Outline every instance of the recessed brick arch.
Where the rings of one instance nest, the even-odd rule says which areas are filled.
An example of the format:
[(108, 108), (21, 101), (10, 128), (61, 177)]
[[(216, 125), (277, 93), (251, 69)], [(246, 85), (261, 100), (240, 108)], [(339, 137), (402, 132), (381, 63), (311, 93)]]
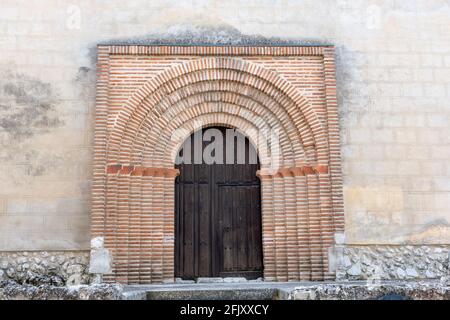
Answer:
[(258, 136), (259, 128), (250, 121), (242, 117), (228, 113), (220, 112), (209, 112), (197, 116), (188, 120), (176, 129), (183, 133), (184, 134), (177, 139), (170, 139), (170, 133), (165, 135), (165, 140), (170, 142), (162, 145), (160, 153), (162, 160), (169, 163), (172, 168), (174, 161), (177, 152), (182, 143), (194, 132), (199, 129), (198, 124), (200, 123), (204, 127), (222, 126), (236, 129), (246, 136), (247, 136), (254, 146), (259, 146), (258, 151), (262, 167), (263, 166), (269, 168), (272, 162), (271, 153), (265, 143), (258, 143)]
[(326, 162), (328, 149), (325, 131), (319, 119), (306, 98), (297, 91), (290, 83), (271, 71), (254, 64), (237, 59), (222, 57), (211, 57), (200, 59), (171, 68), (148, 82), (136, 92), (132, 96), (118, 114), (111, 135), (110, 158), (122, 163), (126, 163), (130, 161), (129, 157), (131, 153), (130, 148), (140, 131), (145, 119), (154, 119), (147, 114), (156, 108), (170, 108), (172, 103), (177, 102), (169, 95), (175, 92), (175, 100), (180, 95), (188, 96), (193, 93), (190, 89), (191, 85), (201, 82), (204, 91), (209, 91), (212, 81), (219, 81), (223, 91), (233, 92), (240, 87), (226, 86), (227, 83), (232, 82), (236, 84), (242, 83), (246, 89), (254, 88), (259, 92), (254, 98), (261, 97), (262, 105), (268, 108), (275, 104), (281, 105), (295, 125), (295, 128), (302, 137), (303, 147), (314, 146), (318, 163), (322, 164)]
[[(242, 116), (250, 118), (251, 116), (253, 122), (268, 129), (278, 129), (284, 133), (279, 135), (283, 142), (288, 144), (291, 149), (291, 153), (290, 158), (284, 158), (285, 162), (289, 160), (293, 163), (295, 154), (297, 162), (308, 162), (303, 146), (300, 142), (300, 137), (292, 121), (285, 114), (283, 118), (279, 113), (283, 114), (281, 108), (276, 105), (272, 109), (264, 107), (261, 103), (239, 93), (239, 87), (235, 87), (235, 91), (224, 91), (216, 90), (215, 86), (208, 86), (205, 91), (198, 90), (193, 94), (179, 101), (174, 101), (170, 108), (165, 110), (161, 116), (163, 119), (158, 123), (160, 115), (153, 113), (151, 117), (147, 117), (145, 125), (141, 126), (149, 130), (142, 130), (135, 141), (145, 141), (152, 137), (152, 133), (156, 130), (154, 125), (161, 123), (170, 122), (176, 111), (176, 116), (182, 119), (189, 119), (189, 112), (198, 112), (198, 108), (205, 112), (211, 108), (225, 112), (230, 112), (233, 106), (238, 108), (233, 111)], [(315, 162), (315, 153), (313, 153), (310, 160)], [(136, 151), (133, 148), (130, 154), (134, 155)], [(132, 162), (140, 159), (132, 158)], [(143, 158), (148, 160), (148, 157)], [(276, 110), (277, 107), (281, 109)]]
[[(113, 273), (106, 280), (127, 283), (148, 283), (174, 280), (174, 180), (178, 173), (174, 166), (174, 156), (183, 141), (200, 126), (224, 126), (236, 128), (246, 135), (258, 149), (262, 165), (258, 174), (262, 183), (262, 197), (264, 276), (267, 280), (285, 281), (292, 280), (318, 280), (331, 279), (334, 275), (328, 272), (327, 255), (334, 233), (343, 229), (341, 183), (332, 48), (283, 47), (280, 51), (268, 47), (254, 56), (251, 51), (236, 47), (225, 47), (211, 54), (205, 54), (209, 47), (193, 47), (187, 57), (183, 56), (186, 52), (161, 47), (157, 54), (163, 55), (166, 62), (187, 59), (181, 63), (174, 63), (131, 91), (118, 110), (114, 101), (115, 85), (125, 80), (118, 80), (110, 71), (110, 60), (126, 61), (134, 56), (151, 59), (149, 53), (156, 47), (102, 46), (99, 50), (99, 73), (97, 93), (96, 149), (94, 163), (92, 235), (105, 237), (105, 245), (112, 251), (114, 259)], [(288, 54), (305, 58), (323, 56), (323, 78), (314, 80), (323, 83), (324, 92), (317, 89), (313, 94), (322, 96), (326, 120), (321, 120), (315, 107), (298, 88), (279, 73), (260, 64), (244, 60), (247, 55), (255, 59), (259, 56), (283, 57)], [(259, 132), (276, 131), (279, 144), (260, 139)], [(308, 73), (307, 62), (304, 73)]]
[[(172, 117), (166, 117), (153, 125), (147, 134), (148, 137), (153, 136), (153, 143), (160, 143), (161, 135), (167, 136), (172, 131), (160, 129), (165, 128), (180, 127), (185, 122), (197, 116), (205, 114), (223, 114), (223, 116), (233, 116), (251, 123), (254, 128), (259, 131), (266, 130), (272, 130), (279, 129), (280, 142), (283, 152), (281, 156), (284, 164), (294, 165), (294, 158), (296, 154), (298, 162), (306, 164), (307, 160), (301, 145), (297, 142), (296, 150), (288, 139), (288, 133), (285, 128), (275, 121), (276, 117), (266, 118), (263, 112), (258, 113), (239, 105), (219, 102), (213, 103), (203, 103), (185, 108)], [(144, 163), (149, 159), (159, 160), (154, 155), (155, 149), (150, 142), (149, 139), (146, 138), (142, 154)], [(162, 165), (167, 164), (168, 158), (162, 159)], [(268, 166), (267, 162), (263, 161), (262, 166)], [(267, 120), (261, 117), (263, 114)], [(258, 145), (257, 141), (253, 142)]]

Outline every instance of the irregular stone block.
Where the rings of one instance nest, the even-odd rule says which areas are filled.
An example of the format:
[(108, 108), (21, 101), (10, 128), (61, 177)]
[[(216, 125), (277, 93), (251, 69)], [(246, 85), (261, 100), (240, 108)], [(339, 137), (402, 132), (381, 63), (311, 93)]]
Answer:
[(223, 282), (228, 283), (234, 283), (247, 282), (248, 280), (246, 278), (242, 277), (225, 277), (224, 279), (223, 277)]
[(354, 246), (348, 245), (343, 247), (343, 250), (339, 251), (334, 250), (334, 256), (329, 262), (337, 262), (336, 273), (336, 280), (376, 279), (438, 279), (444, 276), (450, 276), (449, 259), (450, 248), (444, 245), (436, 246), (414, 246), (410, 245), (406, 246)]
[(110, 252), (106, 249), (97, 249), (95, 250), (91, 250), (90, 261), (89, 269), (89, 273), (96, 274), (107, 274), (112, 272), (111, 259)]
[(91, 240), (91, 249), (95, 250), (102, 249), (104, 246), (104, 238), (102, 237), (96, 237), (92, 239)]
[(204, 277), (200, 277), (196, 279), (197, 283), (223, 283), (224, 281), (224, 279), (219, 277), (210, 277), (202, 278)]

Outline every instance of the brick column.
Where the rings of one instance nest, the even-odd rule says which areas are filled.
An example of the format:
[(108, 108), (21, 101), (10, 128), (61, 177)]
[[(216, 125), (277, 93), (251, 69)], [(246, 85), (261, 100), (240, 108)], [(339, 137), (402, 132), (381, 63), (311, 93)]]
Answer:
[(322, 279), (327, 269), (327, 249), (331, 244), (330, 239), (331, 235), (329, 221), (332, 216), (330, 186), (327, 166), (306, 167), (282, 168), (274, 172), (261, 170), (257, 173), (262, 183), (262, 210), (264, 261), (264, 276), (266, 280), (284, 281), (315, 280)]
[(106, 170), (108, 181), (106, 226), (109, 230), (106, 237), (105, 245), (113, 254), (113, 268), (114, 276), (108, 276), (105, 280), (131, 284), (174, 281), (174, 179), (179, 173), (177, 169), (159, 168), (147, 168), (138, 166), (116, 165), (109, 165)]

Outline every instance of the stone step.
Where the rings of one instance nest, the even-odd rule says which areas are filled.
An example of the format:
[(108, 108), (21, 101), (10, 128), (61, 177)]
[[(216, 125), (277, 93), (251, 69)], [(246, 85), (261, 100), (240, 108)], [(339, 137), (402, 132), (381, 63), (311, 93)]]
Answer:
[(175, 283), (182, 284), (189, 284), (198, 283), (202, 284), (215, 283), (245, 283), (249, 282), (250, 283), (261, 282), (264, 280), (261, 278), (256, 279), (252, 280), (249, 280), (244, 277), (223, 277), (225, 278), (219, 277), (200, 277), (193, 280), (185, 280), (181, 278), (177, 278), (175, 279)]
[(179, 299), (194, 300), (254, 300), (262, 300), (285, 299), (289, 298), (289, 293), (293, 291), (300, 283), (296, 282), (267, 282), (259, 280), (250, 280), (244, 281), (240, 278), (224, 278), (217, 282), (200, 283), (186, 280), (176, 279), (175, 283), (169, 284), (131, 285), (125, 287), (123, 298), (127, 300), (175, 300)]
[(253, 288), (251, 289), (197, 289), (175, 290), (157, 290), (147, 291), (146, 296), (146, 300), (275, 300), (279, 299), (279, 290), (275, 288)]

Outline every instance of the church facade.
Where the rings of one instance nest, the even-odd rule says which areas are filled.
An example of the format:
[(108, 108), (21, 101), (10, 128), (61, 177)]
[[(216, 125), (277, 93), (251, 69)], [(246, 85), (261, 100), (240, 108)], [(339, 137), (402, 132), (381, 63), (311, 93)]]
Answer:
[[(383, 1), (366, 4), (349, 1), (301, 1), (201, 3), (150, 1), (58, 3), (48, 0), (41, 4), (6, 2), (0, 23), (8, 27), (0, 29), (0, 127), (3, 165), (0, 192), (0, 278), (28, 282), (40, 275), (59, 277), (64, 284), (90, 283), (96, 273), (109, 283), (146, 284), (204, 277), (241, 277), (271, 281), (335, 280), (436, 279), (449, 276), (450, 228), (450, 115), (448, 103), (450, 88), (449, 5), (444, 2), (414, 1), (410, 3)], [(213, 155), (214, 161), (186, 162), (198, 152)]]

